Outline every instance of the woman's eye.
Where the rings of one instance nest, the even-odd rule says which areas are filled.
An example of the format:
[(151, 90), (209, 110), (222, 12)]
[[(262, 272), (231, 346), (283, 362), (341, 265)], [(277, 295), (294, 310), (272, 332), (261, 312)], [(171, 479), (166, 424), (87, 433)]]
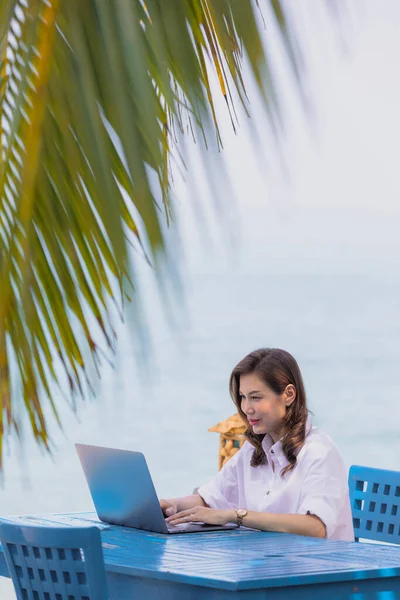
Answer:
[(261, 397), (257, 396), (252, 396), (251, 400), (252, 399), (253, 400), (257, 400), (255, 401), (260, 400)]

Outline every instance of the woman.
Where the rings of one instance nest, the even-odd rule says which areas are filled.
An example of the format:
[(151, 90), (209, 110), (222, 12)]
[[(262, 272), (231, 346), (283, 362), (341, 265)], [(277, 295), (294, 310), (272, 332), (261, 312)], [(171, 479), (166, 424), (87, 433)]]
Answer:
[(240, 414), (248, 426), (245, 434), (246, 440), (241, 449), (232, 457), (209, 483), (200, 487), (197, 494), (182, 498), (159, 501), (170, 525), (191, 521), (213, 524), (224, 524), (232, 522), (252, 528), (268, 531), (282, 532), (340, 540), (354, 540), (346, 470), (338, 450), (330, 438), (313, 427), (309, 421), (305, 390), (300, 370), (296, 361), (288, 352), (278, 349), (260, 349), (249, 354), (234, 368), (230, 380), (230, 392)]

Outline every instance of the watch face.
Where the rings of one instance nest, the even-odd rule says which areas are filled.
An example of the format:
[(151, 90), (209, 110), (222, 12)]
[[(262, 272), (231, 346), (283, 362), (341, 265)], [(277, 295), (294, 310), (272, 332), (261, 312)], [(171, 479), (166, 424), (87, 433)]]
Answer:
[(247, 510), (245, 509), (238, 509), (236, 512), (239, 517), (243, 517), (247, 515)]

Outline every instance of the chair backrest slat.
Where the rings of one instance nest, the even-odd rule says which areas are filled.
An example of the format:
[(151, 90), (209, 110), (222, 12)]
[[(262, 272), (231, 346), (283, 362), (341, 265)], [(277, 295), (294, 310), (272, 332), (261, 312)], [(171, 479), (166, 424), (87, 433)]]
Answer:
[(108, 600), (107, 586), (100, 532), (96, 527), (57, 527), (34, 525), (24, 525), (2, 521), (0, 525), (0, 539), (18, 600)]
[(350, 497), (352, 510), (354, 531), (357, 542), (359, 538), (400, 544), (400, 472), (354, 465), (349, 470), (349, 481)]

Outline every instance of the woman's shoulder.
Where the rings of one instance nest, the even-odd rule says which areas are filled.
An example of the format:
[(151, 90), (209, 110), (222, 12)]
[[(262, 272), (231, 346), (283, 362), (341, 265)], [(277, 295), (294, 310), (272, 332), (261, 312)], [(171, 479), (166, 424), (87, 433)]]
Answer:
[(306, 436), (304, 444), (301, 450), (302, 455), (306, 455), (310, 458), (314, 457), (321, 459), (331, 456), (339, 456), (339, 451), (336, 445), (330, 436), (315, 426), (310, 426), (309, 430)]
[(247, 440), (245, 440), (242, 445), (239, 451), (236, 455), (240, 459), (242, 459), (253, 453), (254, 449), (254, 446)]

